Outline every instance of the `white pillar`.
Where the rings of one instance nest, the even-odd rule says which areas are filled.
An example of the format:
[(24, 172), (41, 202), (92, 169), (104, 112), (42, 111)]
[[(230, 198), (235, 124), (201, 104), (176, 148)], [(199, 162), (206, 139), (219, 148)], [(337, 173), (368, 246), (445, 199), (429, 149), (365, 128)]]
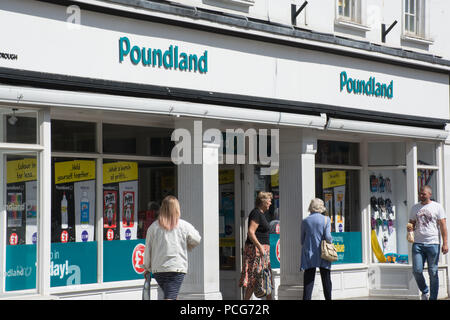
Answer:
[(187, 129), (191, 134), (193, 150), (191, 159), (196, 154), (202, 158), (202, 164), (178, 164), (178, 196), (181, 208), (181, 217), (192, 224), (199, 232), (202, 237), (201, 244), (189, 254), (188, 272), (181, 288), (179, 299), (223, 299), (220, 291), (219, 256), (219, 230), (218, 155), (219, 144), (201, 141), (193, 142), (200, 137), (194, 135), (194, 125), (192, 120), (181, 122), (176, 127)]
[(311, 199), (315, 197), (315, 155), (317, 148), (317, 140), (312, 131), (305, 129), (280, 129), (280, 156), (279, 179), (280, 207), (280, 251), (281, 255), (280, 270), (281, 277), (278, 292), (279, 299), (302, 299), (303, 293), (303, 275), (300, 271), (301, 247), (300, 235), (301, 223), (309, 214), (307, 210)]
[[(444, 143), (442, 147), (443, 159), (442, 167), (443, 191), (442, 189), (443, 195), (442, 204), (446, 212), (447, 217), (446, 222), (447, 220), (447, 227), (448, 233), (450, 230), (450, 170), (450, 137)], [(446, 282), (447, 280), (447, 295), (450, 296), (450, 257), (449, 259), (450, 254), (446, 254), (441, 261), (447, 265), (447, 271), (446, 273), (447, 277)], [(445, 129), (450, 132), (450, 126), (448, 124)]]
[[(407, 167), (406, 172), (406, 182), (407, 204), (407, 221), (409, 221), (409, 216), (411, 208), (418, 202), (418, 193), (417, 170), (417, 145), (415, 141), (406, 142), (406, 163)], [(412, 270), (408, 275), (408, 287), (411, 294), (414, 294), (419, 292), (416, 282), (412, 274)], [(412, 263), (412, 256), (411, 254), (412, 244), (408, 243), (408, 260), (411, 265)]]
[(44, 296), (48, 296), (50, 289), (50, 274), (51, 230), (51, 155), (51, 134), (50, 111), (48, 109), (39, 111), (38, 115), (39, 133), (39, 143), (44, 149), (40, 152), (39, 159), (39, 208), (40, 208), (38, 220), (38, 232), (37, 271), (38, 284), (37, 282), (38, 293)]

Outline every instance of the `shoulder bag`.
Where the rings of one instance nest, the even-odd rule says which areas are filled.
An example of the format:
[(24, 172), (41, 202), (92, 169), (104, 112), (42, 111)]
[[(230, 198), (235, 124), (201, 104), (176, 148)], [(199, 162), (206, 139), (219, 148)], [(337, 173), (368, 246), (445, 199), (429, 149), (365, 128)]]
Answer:
[[(337, 251), (333, 243), (328, 243), (324, 238), (321, 243), (321, 258), (328, 261), (333, 262), (338, 260), (338, 258)], [(326, 228), (327, 219), (326, 221), (326, 216), (324, 216), (325, 222), (325, 226)], [(324, 234), (325, 236), (325, 231)]]

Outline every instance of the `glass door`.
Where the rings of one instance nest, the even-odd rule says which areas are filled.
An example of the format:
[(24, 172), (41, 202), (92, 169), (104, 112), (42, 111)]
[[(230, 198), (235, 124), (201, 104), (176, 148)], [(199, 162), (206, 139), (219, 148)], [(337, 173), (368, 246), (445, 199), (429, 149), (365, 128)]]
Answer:
[(240, 245), (240, 223), (241, 201), (241, 188), (240, 169), (238, 165), (232, 165), (228, 166), (224, 165), (219, 167), (219, 245), (220, 267), (220, 289), (224, 299), (240, 299), (241, 291), (239, 287), (241, 250)]

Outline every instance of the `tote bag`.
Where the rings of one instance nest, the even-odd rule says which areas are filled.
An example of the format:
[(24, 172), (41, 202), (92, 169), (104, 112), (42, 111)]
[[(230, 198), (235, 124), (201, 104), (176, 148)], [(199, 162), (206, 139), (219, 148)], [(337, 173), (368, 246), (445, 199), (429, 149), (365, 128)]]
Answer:
[[(333, 243), (328, 243), (324, 238), (321, 243), (321, 258), (328, 261), (333, 262), (338, 260), (337, 250), (336, 249)], [(326, 221), (327, 223), (326, 216), (324, 216), (325, 222), (325, 228), (326, 226)], [(325, 232), (324, 230), (324, 234), (325, 236)]]

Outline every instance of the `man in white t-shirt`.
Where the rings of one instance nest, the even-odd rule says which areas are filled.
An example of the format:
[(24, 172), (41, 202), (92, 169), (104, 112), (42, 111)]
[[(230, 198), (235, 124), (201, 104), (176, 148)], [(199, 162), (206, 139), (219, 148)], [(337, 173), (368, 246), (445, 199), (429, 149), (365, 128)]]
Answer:
[[(442, 254), (448, 253), (446, 215), (442, 206), (438, 203), (431, 200), (432, 190), (430, 186), (425, 186), (420, 189), (419, 196), (420, 203), (415, 204), (411, 209), (409, 222), (414, 226), (412, 228), (408, 228), (408, 232), (414, 230), (414, 242), (412, 247), (413, 273), (419, 288), (422, 293), (421, 300), (436, 300), (438, 295), (439, 285), (438, 273), (439, 249), (441, 244), (439, 230), (442, 236)], [(430, 281), (430, 289), (426, 284), (423, 274), (424, 262), (427, 261)]]

